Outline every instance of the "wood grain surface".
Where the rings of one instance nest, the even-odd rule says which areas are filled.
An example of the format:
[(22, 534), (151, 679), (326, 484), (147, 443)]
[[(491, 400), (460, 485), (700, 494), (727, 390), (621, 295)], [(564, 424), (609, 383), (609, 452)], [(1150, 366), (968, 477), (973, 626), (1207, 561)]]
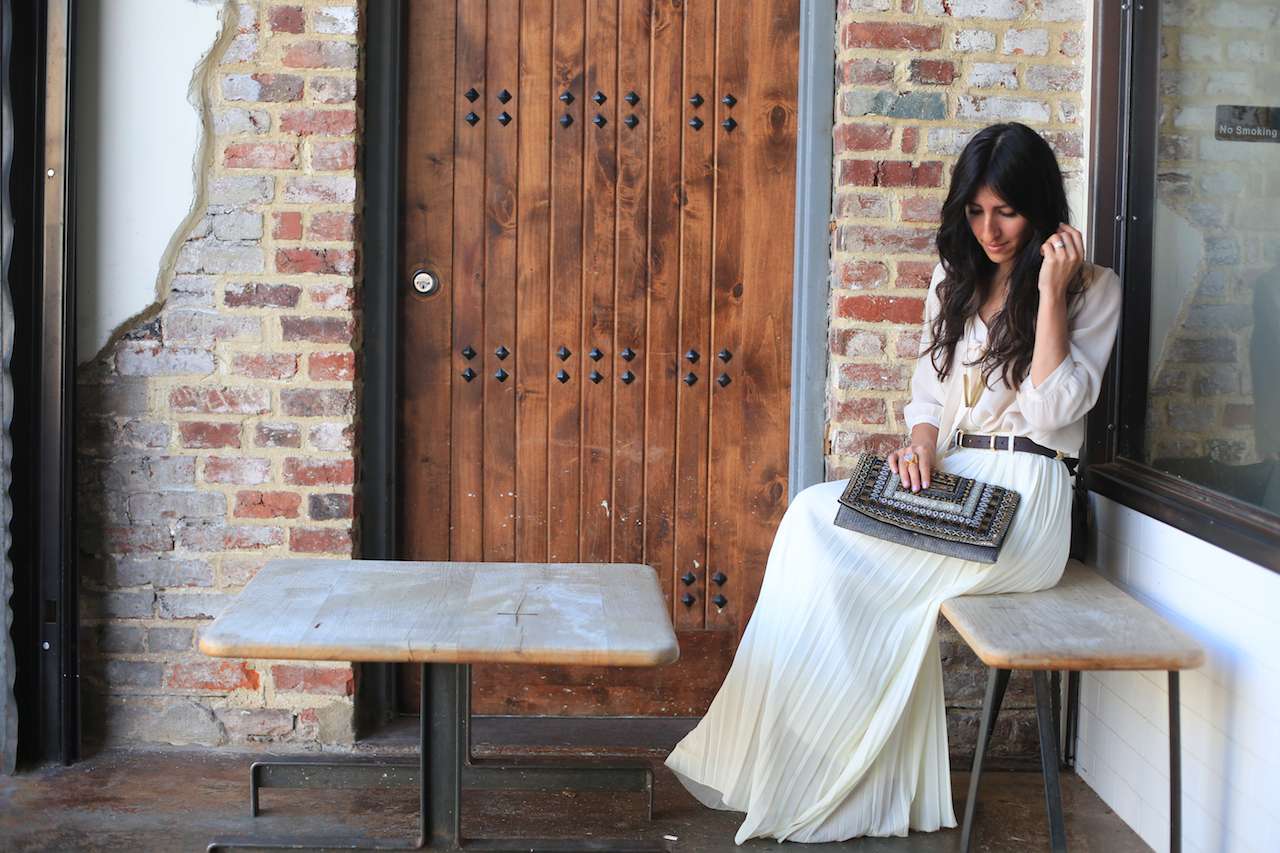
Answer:
[(267, 563), (204, 634), (200, 643), (201, 652), (217, 657), (396, 662), (575, 664), (614, 666), (658, 666), (674, 661), (680, 653), (654, 569), (641, 565), (360, 561), (285, 558)]
[(1009, 669), (1054, 670), (1178, 670), (1199, 668), (1205, 661), (1204, 649), (1194, 640), (1079, 561), (1070, 560), (1058, 586), (1038, 592), (955, 597), (943, 603), (941, 611), (986, 665)]

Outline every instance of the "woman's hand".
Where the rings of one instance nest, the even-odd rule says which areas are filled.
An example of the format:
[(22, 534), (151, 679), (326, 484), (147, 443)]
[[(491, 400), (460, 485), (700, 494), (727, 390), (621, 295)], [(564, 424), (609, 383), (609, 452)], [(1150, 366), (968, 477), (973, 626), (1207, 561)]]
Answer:
[(1044, 259), (1039, 275), (1038, 286), (1042, 298), (1058, 299), (1065, 305), (1068, 286), (1080, 269), (1084, 259), (1083, 237), (1078, 230), (1064, 223), (1060, 223), (1058, 230), (1045, 241), (1039, 249)]
[(921, 424), (912, 429), (911, 444), (888, 454), (886, 460), (892, 472), (900, 476), (904, 488), (908, 488), (917, 493), (922, 488), (929, 488), (930, 476), (935, 458), (938, 428), (927, 424)]

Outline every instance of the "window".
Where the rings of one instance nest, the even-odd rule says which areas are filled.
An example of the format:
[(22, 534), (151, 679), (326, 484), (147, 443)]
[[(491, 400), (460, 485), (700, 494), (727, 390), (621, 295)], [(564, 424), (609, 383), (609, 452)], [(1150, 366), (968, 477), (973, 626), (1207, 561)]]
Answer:
[(1095, 196), (1101, 200), (1094, 236), (1097, 258), (1118, 268), (1127, 287), (1121, 337), (1103, 417), (1090, 421), (1087, 487), (1273, 568), (1280, 569), (1280, 195), (1280, 32), (1276, 28), (1280, 12), (1271, 0), (1166, 0), (1142, 5), (1099, 4), (1098, 117), (1117, 116), (1114, 124), (1101, 121), (1095, 151)]

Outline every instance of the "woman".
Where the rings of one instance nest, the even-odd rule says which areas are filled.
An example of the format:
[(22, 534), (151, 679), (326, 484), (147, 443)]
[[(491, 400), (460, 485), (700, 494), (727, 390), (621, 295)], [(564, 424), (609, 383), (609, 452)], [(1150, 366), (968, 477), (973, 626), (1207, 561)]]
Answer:
[(942, 601), (959, 594), (1034, 591), (1057, 583), (1067, 558), (1070, 521), (1069, 473), (1059, 454), (1077, 454), (1083, 439), (1083, 416), (1094, 404), (1116, 334), (1121, 288), (1114, 272), (1085, 263), (1081, 234), (1070, 225), (1060, 170), (1049, 146), (1025, 125), (1005, 124), (984, 128), (967, 144), (956, 164), (937, 237), (940, 258), (926, 305), (923, 340), (905, 416), (911, 432), (904, 447), (886, 458), (905, 486), (927, 488), (931, 467), (1016, 489), (1023, 497), (998, 561), (990, 565), (945, 557), (853, 533), (832, 524), (843, 482), (820, 484), (798, 495), (778, 528), (758, 603), (724, 684), (703, 721), (675, 749), (666, 761), (690, 791), (708, 806), (746, 812), (735, 841), (758, 837), (817, 842), (954, 826), (936, 619)]

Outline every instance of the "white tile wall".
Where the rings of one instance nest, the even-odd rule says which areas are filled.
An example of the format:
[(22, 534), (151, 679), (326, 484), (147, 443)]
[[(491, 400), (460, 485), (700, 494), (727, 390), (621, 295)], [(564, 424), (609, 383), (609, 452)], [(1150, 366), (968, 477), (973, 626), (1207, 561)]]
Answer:
[[(1088, 562), (1139, 599), (1196, 638), (1207, 650), (1206, 666), (1181, 675), (1184, 852), (1193, 853), (1277, 853), (1280, 849), (1280, 634), (1280, 575), (1100, 496), (1092, 494), (1096, 537)], [(1078, 774), (1158, 853), (1169, 851), (1167, 680), (1163, 673), (1086, 673), (1082, 683)]]

